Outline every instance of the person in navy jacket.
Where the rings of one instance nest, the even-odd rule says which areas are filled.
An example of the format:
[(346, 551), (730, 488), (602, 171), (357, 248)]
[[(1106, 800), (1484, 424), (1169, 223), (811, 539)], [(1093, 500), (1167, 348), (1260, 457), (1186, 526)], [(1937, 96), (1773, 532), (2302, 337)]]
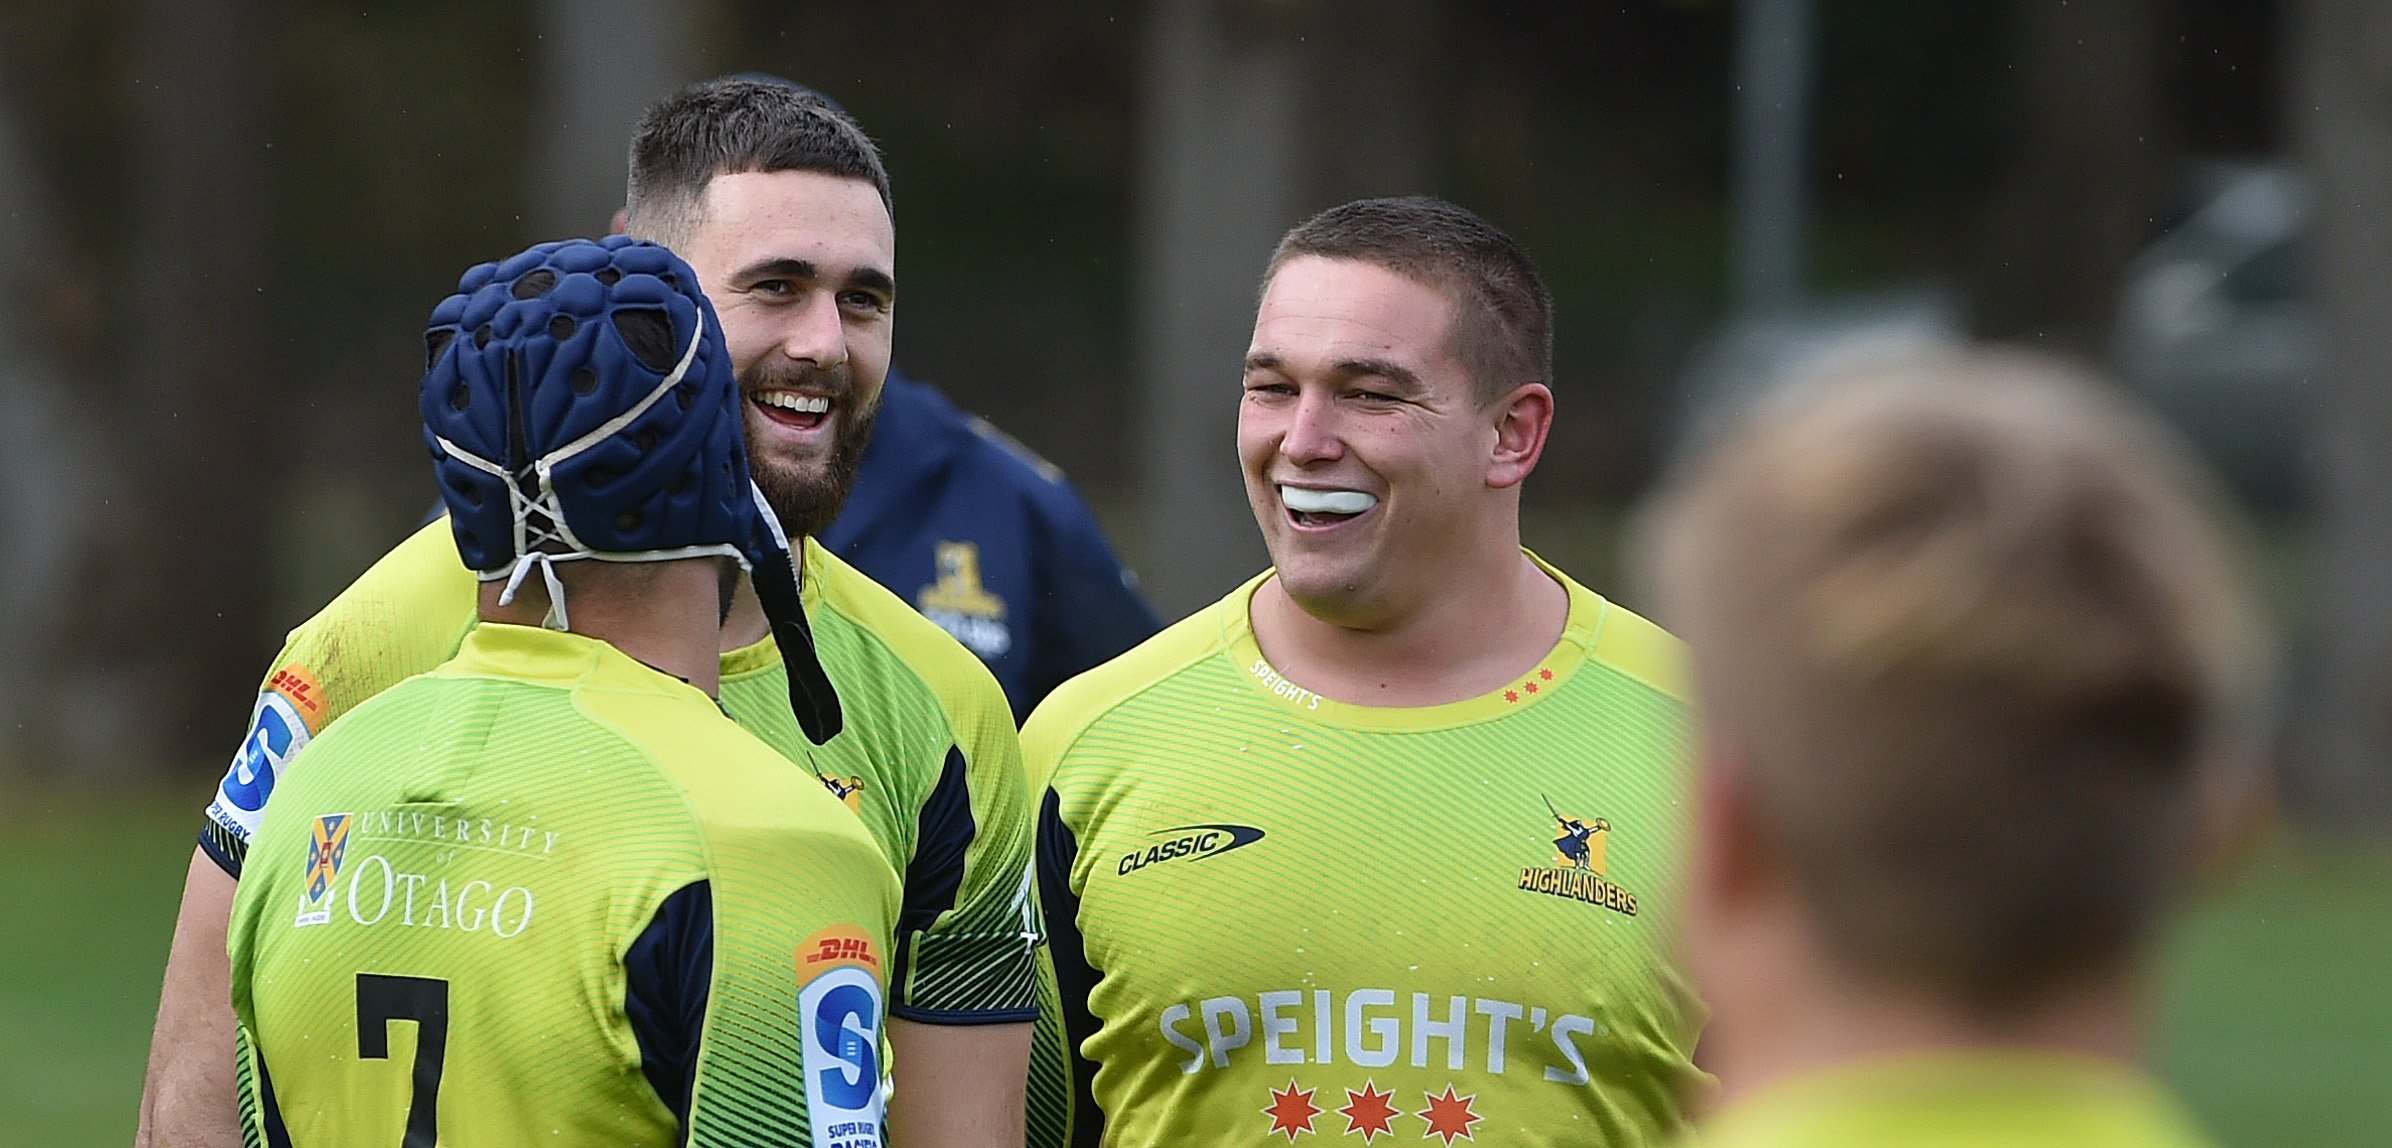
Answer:
[(823, 545), (919, 609), (982, 659), (1000, 681), (1019, 723), (1052, 688), (1145, 640), (1162, 627), (1093, 516), (1061, 472), (986, 421), (962, 411), (931, 385), (905, 377), (892, 365), (854, 491), (835, 522), (817, 536)]

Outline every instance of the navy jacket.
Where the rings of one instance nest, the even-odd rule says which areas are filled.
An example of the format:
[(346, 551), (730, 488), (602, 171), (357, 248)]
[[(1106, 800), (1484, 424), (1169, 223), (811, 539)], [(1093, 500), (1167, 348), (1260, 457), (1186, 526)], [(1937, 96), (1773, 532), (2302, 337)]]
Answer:
[(989, 424), (958, 409), (932, 386), (903, 377), (892, 368), (854, 490), (838, 519), (817, 540), (948, 630), (989, 666), (1007, 694), (1018, 724), (1047, 693), (1066, 680), (1115, 656), (1160, 630), (1160, 622), (1113, 551), (1095, 519), (1060, 471)]

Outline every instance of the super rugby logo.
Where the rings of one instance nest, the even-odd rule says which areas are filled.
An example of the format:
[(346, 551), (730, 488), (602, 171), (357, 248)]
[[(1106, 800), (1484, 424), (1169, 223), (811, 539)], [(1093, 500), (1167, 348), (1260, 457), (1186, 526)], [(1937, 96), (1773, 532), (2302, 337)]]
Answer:
[(1553, 855), (1543, 864), (1524, 867), (1519, 876), (1518, 889), (1592, 904), (1633, 917), (1639, 909), (1637, 896), (1609, 880), (1607, 865), (1608, 846), (1613, 826), (1603, 817), (1586, 818), (1563, 813), (1547, 797), (1545, 801), (1556, 836), (1551, 839)]
[(1218, 856), (1261, 840), (1267, 835), (1257, 827), (1229, 824), (1196, 824), (1155, 831), (1150, 836), (1168, 838), (1146, 848), (1126, 854), (1118, 861), (1117, 872), (1124, 875), (1155, 865), (1176, 861), (1196, 861)]
[(884, 1010), (878, 946), (872, 936), (850, 926), (835, 926), (818, 932), (800, 945), (796, 953), (806, 1095), (813, 1143), (818, 1148), (881, 1148), (883, 1114), (880, 1030)]

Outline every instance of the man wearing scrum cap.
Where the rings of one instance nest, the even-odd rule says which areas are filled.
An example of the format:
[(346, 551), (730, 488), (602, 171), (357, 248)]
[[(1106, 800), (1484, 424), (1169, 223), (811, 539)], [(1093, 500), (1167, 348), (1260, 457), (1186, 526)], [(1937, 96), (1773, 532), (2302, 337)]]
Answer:
[[(895, 245), (888, 180), (877, 150), (852, 122), (817, 98), (779, 84), (719, 79), (692, 86), (650, 109), (632, 140), (629, 231), (681, 253), (717, 312), (741, 390), (751, 471), (798, 553), (800, 590), (820, 668), (844, 701), (836, 729), (791, 708), (790, 681), (815, 663), (783, 656), (760, 598), (765, 583), (742, 578), (721, 638), (721, 701), (731, 715), (860, 816), (907, 891), (887, 959), (888, 1041), (896, 1057), (890, 1132), (910, 1145), (1003, 1145), (1021, 1136), (1022, 1089), (1036, 1004), (1036, 918), (1029, 891), (1029, 810), (1011, 711), (987, 669), (945, 633), (812, 538), (831, 521), (852, 483), (888, 363), (895, 297)], [(303, 747), (349, 708), (451, 657), (476, 623), (475, 577), (458, 559), (448, 523), (435, 522), (398, 547), (290, 636), (262, 686), (247, 739), (212, 802), (189, 872), (154, 1040), (142, 1125), (158, 1143), (239, 1144), (231, 1107), (233, 1019), (226, 1000), (222, 922), (243, 867), (247, 839)]]
[[(821, 786), (792, 783), (788, 761), (717, 708), (719, 631), (741, 568), (753, 572), (783, 657), (800, 668), (815, 661), (784, 535), (748, 479), (739, 389), (722, 335), (689, 267), (660, 246), (618, 238), (545, 245), (471, 272), (434, 315), (421, 407), (455, 549), (480, 580), (477, 625), (451, 660), (364, 703), (318, 740), (253, 838), (229, 933), (243, 1113), (255, 1143), (462, 1145), (880, 1144), (883, 981), (900, 896), (896, 878), (862, 824)], [(792, 671), (792, 707), (809, 726), (837, 726), (839, 703), (817, 670)]]

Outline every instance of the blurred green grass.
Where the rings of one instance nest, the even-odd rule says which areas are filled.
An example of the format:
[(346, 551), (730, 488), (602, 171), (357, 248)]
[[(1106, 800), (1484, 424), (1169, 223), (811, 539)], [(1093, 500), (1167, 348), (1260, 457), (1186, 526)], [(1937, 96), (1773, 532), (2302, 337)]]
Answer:
[[(2385, 1144), (2392, 1120), (2392, 947), (2392, 847), (2285, 838), (2261, 850), (2238, 879), (2208, 894), (2171, 935), (2157, 993), (2162, 1009), (2154, 1050), (2163, 1071), (2230, 1148), (2296, 1144), (2316, 1148)], [(8, 924), (0, 948), (0, 1143), (119, 1147), (130, 1142), (160, 975), (197, 816), (197, 804), (136, 792), (13, 794), (17, 831), (0, 841), (0, 919)]]

